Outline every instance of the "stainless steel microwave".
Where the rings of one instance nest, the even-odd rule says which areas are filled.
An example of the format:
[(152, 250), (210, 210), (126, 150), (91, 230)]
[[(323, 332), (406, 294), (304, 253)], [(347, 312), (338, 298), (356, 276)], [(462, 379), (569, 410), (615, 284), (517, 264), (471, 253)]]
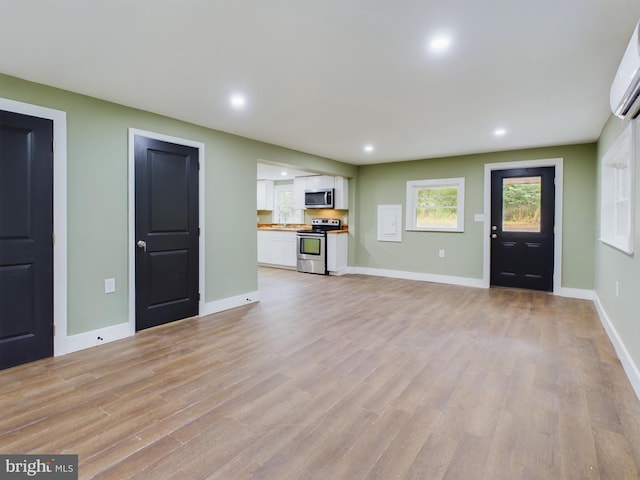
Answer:
[(334, 208), (334, 189), (318, 189), (314, 190), (305, 190), (305, 208), (332, 209)]

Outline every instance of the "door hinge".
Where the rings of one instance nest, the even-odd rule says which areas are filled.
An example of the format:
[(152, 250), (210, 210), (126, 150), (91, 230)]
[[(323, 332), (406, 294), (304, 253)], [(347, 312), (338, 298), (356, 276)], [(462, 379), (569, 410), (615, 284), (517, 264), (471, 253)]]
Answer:
[(51, 236), (52, 246), (55, 246), (55, 232), (52, 232)]
[(57, 335), (56, 334), (56, 327), (55, 322), (53, 325), (52, 323), (52, 328), (53, 336)]
[(52, 141), (51, 144), (51, 152), (54, 153), (55, 153), (55, 141)]
[(199, 237), (201, 233), (200, 228), (199, 226), (197, 229), (197, 234)]
[(200, 301), (201, 299), (200, 292), (198, 292), (197, 295), (197, 300)]

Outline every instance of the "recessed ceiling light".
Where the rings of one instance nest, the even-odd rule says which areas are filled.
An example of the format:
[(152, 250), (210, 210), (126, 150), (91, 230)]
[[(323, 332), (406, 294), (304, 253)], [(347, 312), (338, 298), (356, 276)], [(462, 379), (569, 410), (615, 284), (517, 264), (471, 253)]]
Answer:
[(366, 153), (372, 153), (374, 150), (374, 146), (370, 144), (368, 144), (364, 146), (363, 149)]
[(281, 176), (287, 176), (287, 172), (285, 171), (281, 171)]
[(240, 94), (233, 94), (230, 98), (230, 102), (231, 106), (235, 109), (241, 109), (245, 107), (246, 103), (246, 98), (244, 95)]
[(494, 130), (494, 135), (500, 137), (500, 136), (504, 136), (506, 133), (506, 129), (502, 128), (496, 128), (498, 129)]
[(440, 53), (446, 51), (450, 47), (451, 43), (451, 37), (447, 35), (438, 35), (431, 38), (429, 44), (429, 48), (432, 52), (436, 53)]

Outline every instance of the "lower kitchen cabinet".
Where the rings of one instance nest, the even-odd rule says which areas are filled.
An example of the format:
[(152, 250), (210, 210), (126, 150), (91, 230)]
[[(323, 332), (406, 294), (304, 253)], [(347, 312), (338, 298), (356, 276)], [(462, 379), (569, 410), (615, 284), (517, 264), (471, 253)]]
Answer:
[(296, 254), (296, 232), (264, 231), (259, 230), (257, 233), (257, 261), (261, 264), (296, 268), (297, 263)]
[(293, 267), (297, 269), (297, 238), (296, 233), (291, 233), (285, 232), (284, 243), (284, 265)]
[(331, 273), (341, 274), (346, 272), (348, 264), (348, 233), (343, 233), (327, 234), (327, 270)]

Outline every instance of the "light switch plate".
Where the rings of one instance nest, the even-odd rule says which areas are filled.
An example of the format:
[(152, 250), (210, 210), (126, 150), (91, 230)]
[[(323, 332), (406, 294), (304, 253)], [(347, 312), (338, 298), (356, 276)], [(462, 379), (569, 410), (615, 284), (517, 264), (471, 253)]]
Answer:
[(116, 290), (115, 278), (109, 278), (104, 280), (104, 291), (106, 294), (110, 293), (114, 293)]

